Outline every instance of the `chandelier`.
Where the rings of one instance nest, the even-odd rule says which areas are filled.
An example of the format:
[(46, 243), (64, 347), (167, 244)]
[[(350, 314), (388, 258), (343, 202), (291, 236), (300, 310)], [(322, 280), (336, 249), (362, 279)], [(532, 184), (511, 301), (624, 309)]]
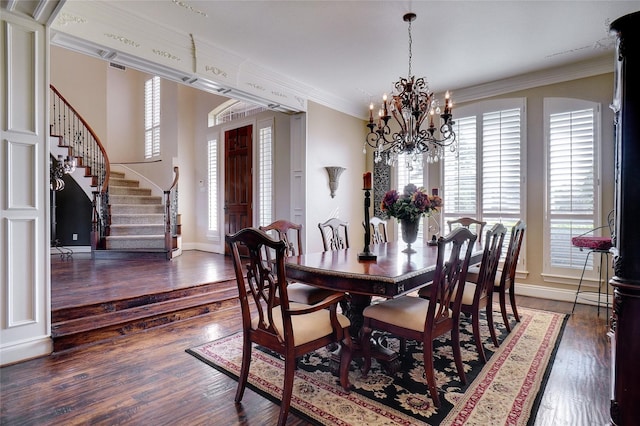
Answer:
[[(439, 102), (429, 89), (427, 81), (423, 78), (416, 78), (412, 74), (411, 64), (412, 56), (412, 47), (411, 24), (416, 18), (416, 14), (408, 13), (403, 16), (403, 20), (408, 23), (409, 45), (409, 59), (408, 76), (394, 83), (394, 89), (391, 100), (384, 94), (381, 108), (378, 113), (377, 124), (374, 120), (373, 103), (370, 104), (370, 114), (367, 126), (370, 130), (364, 142), (374, 149), (374, 162), (378, 163), (384, 160), (388, 165), (396, 165), (399, 154), (408, 154), (407, 164), (411, 170), (411, 161), (422, 161), (422, 154), (427, 154), (426, 161), (430, 163), (438, 161), (444, 154), (444, 148), (448, 148), (454, 153), (456, 149), (456, 136), (453, 128), (452, 111), (453, 103), (448, 92), (446, 92), (444, 109), (441, 110)], [(389, 124), (392, 115), (400, 129), (392, 134)], [(363, 152), (367, 153), (365, 144)]]

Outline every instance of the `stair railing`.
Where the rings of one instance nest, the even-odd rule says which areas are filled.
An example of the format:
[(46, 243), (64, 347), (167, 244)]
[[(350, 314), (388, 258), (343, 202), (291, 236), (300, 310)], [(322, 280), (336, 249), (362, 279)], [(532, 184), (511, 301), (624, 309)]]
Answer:
[(174, 179), (170, 188), (164, 191), (165, 203), (165, 249), (167, 253), (167, 259), (171, 258), (173, 249), (178, 248), (174, 246), (174, 237), (177, 237), (178, 233), (178, 190), (179, 170), (178, 166), (174, 166)]
[(70, 104), (53, 85), (50, 85), (51, 92), (50, 103), (50, 135), (62, 138), (62, 145), (68, 147), (69, 155), (76, 158), (77, 167), (85, 167), (85, 176), (92, 176), (92, 184), (94, 188), (92, 205), (93, 209), (91, 245), (92, 252), (98, 248), (103, 248), (109, 215), (108, 208), (108, 188), (110, 173), (110, 165), (106, 151), (97, 135), (84, 119)]

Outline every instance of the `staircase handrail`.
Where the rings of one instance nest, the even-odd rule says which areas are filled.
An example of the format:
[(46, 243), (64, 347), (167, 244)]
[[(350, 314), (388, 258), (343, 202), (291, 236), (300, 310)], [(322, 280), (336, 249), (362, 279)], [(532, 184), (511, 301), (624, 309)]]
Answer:
[(169, 189), (164, 191), (165, 199), (165, 249), (167, 253), (167, 258), (170, 259), (174, 248), (173, 241), (173, 237), (177, 235), (177, 225), (178, 207), (177, 186), (179, 178), (179, 167), (175, 165), (173, 169), (174, 173), (174, 179)]
[(50, 84), (50, 88), (77, 117), (83, 125), (89, 132), (96, 142), (101, 152), (105, 162), (105, 175), (104, 180), (100, 186), (100, 193), (104, 194), (107, 190), (110, 176), (110, 163), (105, 149), (100, 140), (100, 139), (92, 128), (86, 121), (77, 111), (56, 88), (53, 84)]

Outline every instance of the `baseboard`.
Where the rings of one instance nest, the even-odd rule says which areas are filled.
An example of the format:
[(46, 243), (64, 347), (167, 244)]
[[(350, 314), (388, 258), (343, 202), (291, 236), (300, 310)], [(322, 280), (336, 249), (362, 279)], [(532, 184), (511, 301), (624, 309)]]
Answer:
[[(576, 290), (558, 289), (550, 287), (516, 283), (516, 295), (529, 296), (544, 299), (563, 301), (573, 303), (576, 297)], [(584, 293), (578, 298), (578, 303), (597, 306), (597, 292), (592, 294), (594, 294), (595, 298), (588, 297), (588, 298), (583, 297)], [(612, 294), (608, 295), (602, 292), (602, 306), (605, 306), (605, 301), (612, 302)]]
[(49, 336), (45, 336), (34, 340), (19, 342), (6, 347), (0, 348), (0, 366), (5, 366), (32, 359), (50, 355), (53, 350), (53, 342)]

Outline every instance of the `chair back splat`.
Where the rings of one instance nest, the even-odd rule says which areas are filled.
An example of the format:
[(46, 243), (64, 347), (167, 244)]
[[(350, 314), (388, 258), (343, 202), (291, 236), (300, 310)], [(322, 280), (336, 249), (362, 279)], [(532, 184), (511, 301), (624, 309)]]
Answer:
[[(388, 242), (387, 233), (387, 222), (377, 217), (373, 217), (370, 219), (371, 235), (371, 243), (375, 244), (384, 243)], [(367, 226), (364, 224), (363, 222), (363, 226)]]
[(349, 248), (348, 229), (348, 222), (335, 218), (331, 218), (325, 222), (317, 224), (321, 233), (324, 249), (324, 251), (331, 251)]
[[(286, 256), (295, 256), (303, 254), (302, 241), (302, 225), (293, 223), (286, 220), (278, 220), (266, 226), (260, 226), (259, 229), (268, 233), (275, 233), (276, 238), (285, 242), (286, 246)], [(336, 292), (307, 284), (297, 282), (288, 284), (288, 292), (289, 300), (295, 302), (313, 305), (336, 293)], [(269, 255), (272, 252), (268, 251)], [(269, 260), (272, 260), (270, 255)]]
[[(340, 382), (345, 391), (349, 390), (348, 372), (351, 359), (353, 346), (349, 332), (350, 320), (337, 312), (337, 304), (343, 299), (343, 295), (337, 294), (313, 306), (294, 303), (290, 303), (288, 297), (285, 264), (287, 243), (281, 240), (275, 240), (261, 230), (254, 228), (245, 228), (234, 234), (226, 236), (226, 241), (231, 250), (242, 312), (243, 350), (241, 367), (235, 401), (240, 403), (247, 382), (251, 360), (253, 342), (284, 356), (284, 383), (278, 425), (284, 425), (289, 411), (297, 358), (307, 353), (328, 345), (338, 343), (342, 344), (339, 372)], [(239, 245), (245, 246), (249, 254), (248, 258), (240, 258)], [(270, 260), (267, 255), (270, 250), (275, 254), (275, 261)]]
[(468, 217), (461, 217), (454, 220), (447, 221), (448, 226), (450, 232), (454, 230), (457, 226), (461, 226), (471, 230), (470, 226), (474, 226), (478, 240), (478, 242), (482, 243), (482, 236), (484, 228), (486, 225), (486, 221), (480, 221), (476, 219)]

